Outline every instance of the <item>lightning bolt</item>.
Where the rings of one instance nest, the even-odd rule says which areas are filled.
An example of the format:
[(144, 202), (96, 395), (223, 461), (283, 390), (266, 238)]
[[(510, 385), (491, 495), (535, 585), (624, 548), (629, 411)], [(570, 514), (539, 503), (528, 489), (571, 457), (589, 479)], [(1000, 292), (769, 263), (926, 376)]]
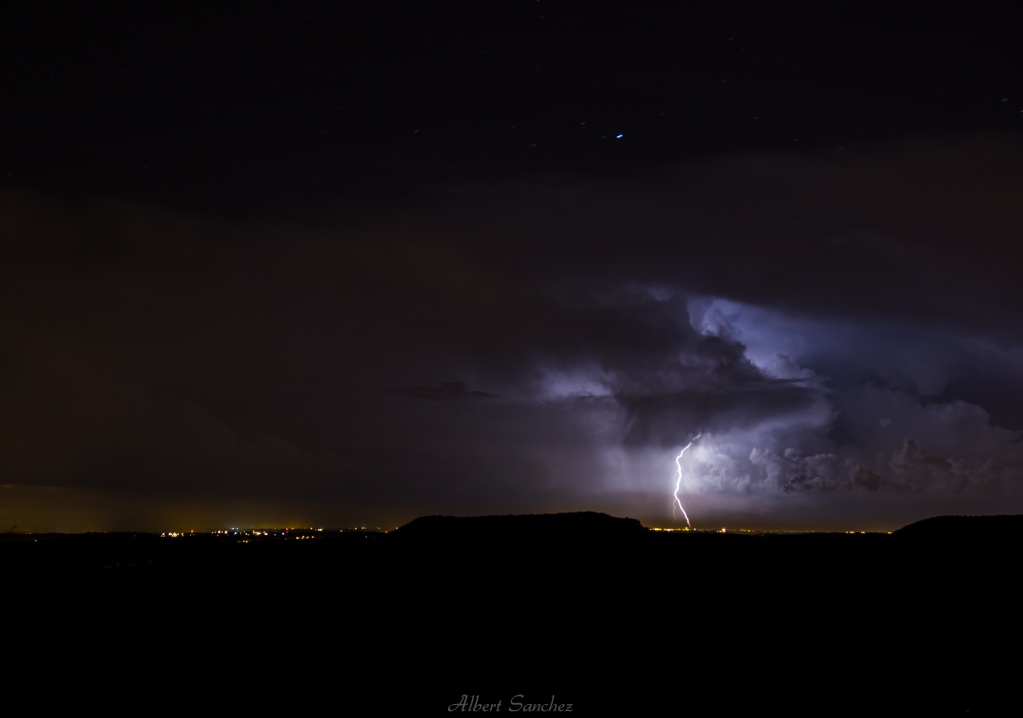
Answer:
[(687, 526), (691, 529), (691, 523), (679, 497), (679, 493), (681, 488), (682, 474), (681, 460), (684, 454), (702, 434), (700, 431), (685, 447), (683, 447), (675, 460), (677, 468), (676, 477), (676, 483), (675, 490), (673, 495), (674, 499), (673, 506), (673, 518), (675, 515), (675, 506), (681, 511), (687, 522)]

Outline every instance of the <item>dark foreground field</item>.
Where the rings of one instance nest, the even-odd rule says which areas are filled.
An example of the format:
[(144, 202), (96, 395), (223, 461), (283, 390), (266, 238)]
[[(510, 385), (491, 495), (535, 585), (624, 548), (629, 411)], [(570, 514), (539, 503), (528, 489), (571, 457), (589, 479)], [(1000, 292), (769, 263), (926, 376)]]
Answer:
[(37, 709), (99, 709), (108, 713), (221, 712), (258, 714), (399, 715), (570, 712), (575, 715), (1012, 715), (1020, 706), (1019, 518), (950, 519), (916, 525), (890, 535), (813, 534), (795, 535), (672, 534), (649, 532), (632, 521), (584, 514), (545, 518), (423, 519), (390, 534), (340, 533), (239, 542), (226, 537), (198, 536), (173, 539), (147, 535), (8, 536), (0, 544), (8, 629), (5, 636), (9, 696), (23, 693)]

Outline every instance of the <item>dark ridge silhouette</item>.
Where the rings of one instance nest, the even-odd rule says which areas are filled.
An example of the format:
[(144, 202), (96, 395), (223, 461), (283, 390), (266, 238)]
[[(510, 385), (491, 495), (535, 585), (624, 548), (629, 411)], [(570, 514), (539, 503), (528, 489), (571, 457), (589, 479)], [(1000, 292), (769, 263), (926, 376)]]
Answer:
[[(1023, 516), (939, 517), (909, 525), (895, 535), (662, 532), (645, 529), (637, 520), (583, 512), (515, 516), (423, 516), (392, 532), (291, 532), (259, 540), (199, 534), (170, 539), (148, 534), (14, 535), (0, 532), (0, 569), (9, 613), (34, 632), (32, 640), (11, 643), (17, 651), (37, 650), (30, 675), (54, 661), (53, 645), (89, 651), (89, 659), (54, 674), (84, 695), (114, 675), (124, 685), (142, 687), (183, 714), (193, 706), (200, 687), (251, 712), (282, 712), (300, 696), (316, 702), (336, 701), (352, 714), (449, 715), (464, 695), (509, 713), (513, 696), (528, 704), (572, 703), (576, 715), (650, 715), (670, 709), (690, 715), (1017, 715), (1018, 663), (1005, 651), (1019, 645), (1016, 546), (1005, 540), (959, 541), (967, 536), (1005, 536), (1022, 528)], [(256, 656), (244, 667), (256, 690), (238, 691), (224, 669), (231, 656)], [(194, 658), (156, 662), (139, 658), (187, 645)], [(62, 602), (60, 611), (37, 599), (42, 586)], [(380, 675), (393, 676), (393, 687), (380, 689)], [(196, 690), (165, 691), (167, 685), (197, 686)], [(337, 655), (320, 659), (326, 645)]]
[(414, 541), (419, 542), (479, 541), (520, 542), (529, 543), (536, 540), (547, 541), (609, 539), (619, 540), (646, 536), (650, 532), (636, 519), (615, 517), (595, 512), (573, 512), (571, 513), (458, 517), (439, 515), (420, 517), (388, 534), (390, 540), (398, 542)]
[(1023, 538), (1023, 515), (968, 516), (954, 515), (933, 517), (915, 522), (895, 531), (893, 535), (906, 539), (929, 542), (962, 542), (971, 543), (992, 541), (1003, 542), (1020, 542)]

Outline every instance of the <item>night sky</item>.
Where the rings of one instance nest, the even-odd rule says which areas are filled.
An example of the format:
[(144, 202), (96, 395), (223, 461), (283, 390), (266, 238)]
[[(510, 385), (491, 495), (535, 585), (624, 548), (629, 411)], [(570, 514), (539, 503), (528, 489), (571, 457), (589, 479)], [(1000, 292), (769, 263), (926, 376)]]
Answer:
[(672, 502), (678, 451), (699, 434), (683, 458), (680, 497), (694, 527), (890, 530), (931, 515), (1023, 513), (1023, 44), (1001, 5), (895, 7), (861, 3), (593, 3), (548, 1), (439, 3), (67, 3), (11, 0), (0, 9), (0, 525), (22, 531), (213, 529), (260, 525), (395, 527), (418, 516), (598, 510), (657, 526), (686, 526)]

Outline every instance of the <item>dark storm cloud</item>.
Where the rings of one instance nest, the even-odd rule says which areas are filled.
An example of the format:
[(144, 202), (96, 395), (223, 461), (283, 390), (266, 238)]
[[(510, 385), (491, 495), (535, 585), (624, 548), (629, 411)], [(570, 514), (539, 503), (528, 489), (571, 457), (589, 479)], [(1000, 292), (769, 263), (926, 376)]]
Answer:
[(1023, 149), (1014, 135), (921, 140), (820, 155), (749, 154), (716, 158), (633, 179), (575, 180), (569, 178), (499, 186), (451, 197), (450, 219), (470, 228), (484, 222), (500, 259), (542, 276), (622, 277), (685, 285), (688, 290), (823, 316), (870, 317), (954, 327), (972, 332), (1013, 333), (1020, 329), (1009, 302), (1020, 297), (1011, 269), (1020, 258), (1015, 237), (1022, 219), (1016, 199), (1023, 190), (1016, 166)]
[(599, 508), (614, 511), (615, 495), (655, 517), (662, 513), (664, 469), (682, 441), (707, 431), (692, 454), (694, 493), (768, 498), (922, 494), (1015, 496), (1020, 478), (1021, 341), (1017, 238), (1023, 230), (1019, 141), (1008, 136), (910, 142), (828, 155), (735, 155), (626, 179), (553, 177), (467, 188), (427, 187), (411, 201), (298, 216), (225, 221), (110, 200), (64, 200), (8, 190), (2, 197), (3, 439), (3, 470), (10, 485), (191, 501), (241, 499), (274, 504), (331, 506), (354, 521), (367, 514), (401, 521), (420, 513)]
[(454, 382), (445, 382), (437, 387), (407, 387), (399, 392), (413, 398), (431, 401), (448, 401), (466, 399), (485, 399), (494, 398), (498, 395), (477, 390), (469, 390), (464, 382), (456, 381)]
[(628, 427), (623, 440), (626, 445), (660, 445), (664, 447), (677, 446), (687, 427), (691, 435), (704, 431), (713, 433), (749, 429), (771, 420), (780, 420), (816, 406), (822, 399), (822, 392), (816, 387), (798, 385), (790, 381), (765, 379), (755, 384), (736, 385), (666, 394), (649, 394), (638, 397), (616, 397), (627, 413)]

